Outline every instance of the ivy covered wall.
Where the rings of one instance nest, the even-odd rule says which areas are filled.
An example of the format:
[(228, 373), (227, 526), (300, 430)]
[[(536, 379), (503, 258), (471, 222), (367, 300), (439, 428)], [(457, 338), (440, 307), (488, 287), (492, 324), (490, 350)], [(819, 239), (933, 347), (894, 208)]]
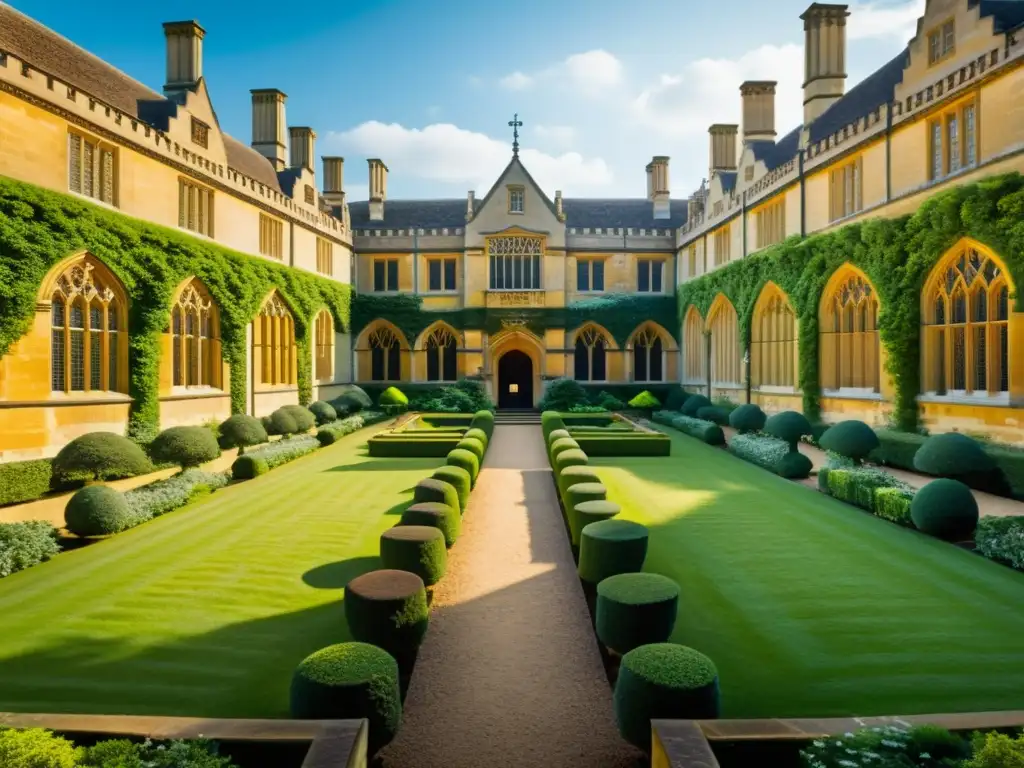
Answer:
[[(1007, 266), (1015, 286), (1024, 285), (1024, 177), (1017, 173), (996, 176), (968, 185), (948, 189), (927, 200), (913, 216), (896, 219), (873, 219), (804, 239), (794, 238), (683, 284), (678, 291), (678, 327), (691, 304), (705, 317), (714, 298), (721, 292), (735, 305), (742, 346), (749, 348), (754, 307), (763, 286), (773, 280), (788, 296), (799, 321), (799, 357), (798, 386), (802, 389), (804, 413), (812, 420), (820, 419), (819, 333), (818, 322), (819, 304), (830, 276), (847, 261), (862, 270), (874, 284), (880, 301), (879, 334), (887, 352), (886, 368), (895, 386), (894, 418), (901, 428), (911, 430), (918, 426), (917, 396), (920, 391), (920, 318), (921, 292), (929, 273), (942, 256), (963, 237), (971, 237), (993, 250)], [(1024, 297), (1020, 291), (1012, 300), (1017, 311), (1024, 311)]]
[(332, 314), (337, 332), (348, 332), (351, 327), (351, 287), (296, 269), (245, 254), (67, 196), (0, 176), (0, 357), (30, 329), (38, 292), (48, 270), (68, 256), (87, 250), (119, 277), (129, 298), (129, 394), (134, 400), (130, 412), (129, 435), (145, 441), (159, 428), (159, 373), (160, 335), (167, 331), (174, 289), (192, 274), (202, 281), (218, 305), (223, 355), (230, 368), (232, 411), (243, 412), (246, 406), (246, 328), (259, 311), (266, 296), (276, 287), (288, 305), (295, 319), (300, 402), (307, 403), (311, 397), (312, 327), (316, 314), (325, 306)]

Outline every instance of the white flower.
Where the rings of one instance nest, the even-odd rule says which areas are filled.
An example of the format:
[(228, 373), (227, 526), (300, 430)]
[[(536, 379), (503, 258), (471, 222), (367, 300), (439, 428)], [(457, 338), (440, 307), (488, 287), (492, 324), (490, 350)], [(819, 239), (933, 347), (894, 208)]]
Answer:
[(925, 752), (920, 754), (920, 759), (931, 759), (931, 755), (929, 753)]

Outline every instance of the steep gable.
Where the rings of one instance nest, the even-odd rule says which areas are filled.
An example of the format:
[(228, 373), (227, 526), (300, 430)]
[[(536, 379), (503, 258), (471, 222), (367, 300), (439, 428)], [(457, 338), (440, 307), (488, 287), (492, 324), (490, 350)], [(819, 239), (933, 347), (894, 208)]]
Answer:
[[(467, 246), (481, 242), (484, 235), (514, 227), (532, 231), (550, 233), (549, 242), (553, 245), (564, 244), (565, 224), (557, 218), (554, 204), (537, 184), (520, 161), (516, 154), (476, 209), (475, 215), (466, 227)], [(513, 193), (522, 191), (522, 212), (512, 212), (510, 208)]]

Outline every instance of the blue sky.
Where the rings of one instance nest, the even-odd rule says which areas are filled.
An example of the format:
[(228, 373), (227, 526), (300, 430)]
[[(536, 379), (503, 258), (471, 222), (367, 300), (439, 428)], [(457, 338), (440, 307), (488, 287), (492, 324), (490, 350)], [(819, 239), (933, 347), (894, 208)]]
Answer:
[[(346, 156), (346, 186), (352, 199), (366, 199), (367, 157), (381, 157), (389, 167), (388, 197), (464, 197), (469, 188), (484, 194), (511, 156), (511, 115), (520, 114), (522, 159), (549, 196), (558, 188), (568, 196), (607, 197), (645, 195), (644, 167), (653, 155), (670, 155), (672, 194), (684, 198), (699, 184), (707, 169), (707, 126), (716, 122), (739, 122), (739, 84), (746, 79), (778, 80), (777, 127), (780, 136), (800, 121), (803, 27), (799, 17), (810, 0), (722, 0), (716, 3), (687, 0), (521, 0), (517, 2), (378, 0), (374, 2), (287, 3), (166, 0), (162, 2), (14, 0), (11, 4), (158, 91), (165, 79), (162, 21), (196, 18), (205, 28), (204, 73), (222, 128), (245, 142), (251, 139), (249, 89), (275, 87), (286, 92), (288, 124), (312, 126), (318, 135), (317, 153)], [(904, 48), (925, 0), (877, 0), (851, 6), (848, 49), (848, 88)]]

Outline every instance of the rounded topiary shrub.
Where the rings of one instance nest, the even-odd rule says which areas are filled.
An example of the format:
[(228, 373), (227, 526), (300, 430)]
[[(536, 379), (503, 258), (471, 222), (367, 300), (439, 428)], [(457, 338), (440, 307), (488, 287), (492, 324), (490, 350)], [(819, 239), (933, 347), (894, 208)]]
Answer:
[(386, 569), (371, 571), (349, 581), (346, 586), (343, 604), (347, 623), (353, 639), (380, 647), (396, 659), (401, 667), (413, 660), (428, 628), (429, 610), (424, 582), (418, 575), (404, 570)]
[(711, 405), (713, 406), (705, 406), (697, 410), (696, 417), (699, 419), (711, 422), (720, 426), (727, 426), (729, 423), (729, 411), (722, 407)]
[(154, 461), (174, 463), (184, 468), (196, 467), (220, 457), (220, 448), (212, 430), (201, 426), (180, 426), (170, 428), (157, 435), (149, 448)]
[(645, 751), (651, 751), (651, 719), (713, 719), (719, 717), (720, 703), (718, 672), (713, 662), (705, 655), (689, 647), (668, 643), (657, 643), (638, 647), (623, 656), (613, 695), (614, 711), (620, 734), (628, 741)]
[(856, 420), (847, 420), (838, 423), (826, 429), (817, 442), (819, 447), (860, 462), (867, 458), (869, 453), (881, 445), (877, 435), (872, 428), (862, 421)]
[(563, 496), (563, 503), (569, 523), (572, 546), (578, 547), (582, 526), (579, 517), (576, 512), (576, 506), (583, 503), (597, 501), (604, 501), (607, 497), (607, 489), (602, 483), (584, 482), (568, 486)]
[(414, 503), (433, 502), (445, 504), (453, 508), (457, 513), (461, 513), (461, 501), (456, 487), (449, 482), (436, 478), (424, 478), (418, 482), (414, 488)]
[(810, 458), (798, 451), (791, 451), (782, 458), (774, 468), (775, 473), (784, 478), (789, 479), (803, 479), (809, 477), (813, 467), (813, 463)]
[(554, 442), (560, 439), (571, 438), (571, 435), (568, 430), (564, 428), (560, 428), (552, 431), (547, 437), (547, 443), (549, 447), (549, 451)]
[(670, 578), (654, 573), (623, 573), (605, 579), (597, 585), (596, 618), (596, 631), (599, 639), (609, 648), (620, 654), (624, 654), (640, 646), (668, 641), (675, 626), (680, 592), (678, 584)]
[(297, 428), (295, 433), (302, 433), (307, 432), (316, 426), (316, 421), (313, 413), (308, 409), (302, 406), (295, 404), (282, 406), (279, 410), (289, 413), (294, 420)]
[(571, 466), (585, 466), (588, 462), (588, 457), (581, 449), (577, 448), (573, 449), (571, 448), (561, 452), (554, 460), (555, 471), (558, 473)]
[(547, 410), (541, 413), (541, 419), (542, 433), (546, 442), (550, 442), (550, 436), (553, 431), (561, 429), (565, 430), (566, 426), (559, 413), (554, 411)]
[(219, 441), (221, 447), (225, 449), (247, 447), (261, 444), (268, 441), (268, 436), (261, 420), (246, 414), (235, 414), (220, 424), (219, 429), (220, 436)]
[(955, 477), (992, 471), (995, 467), (995, 462), (984, 450), (979, 442), (965, 435), (958, 433), (944, 433), (928, 437), (914, 455), (913, 462), (915, 469), (922, 473), (938, 477)]
[(381, 393), (378, 399), (379, 406), (408, 406), (409, 401), (407, 396), (398, 388), (394, 386), (389, 386)]
[(616, 503), (606, 500), (592, 500), (576, 504), (573, 509), (580, 531), (589, 524), (614, 518), (620, 513), (621, 507)]
[(484, 430), (478, 427), (472, 427), (463, 435), (464, 439), (475, 439), (480, 441), (485, 452), (486, 452), (489, 442), (490, 437)]
[(597, 585), (606, 578), (622, 573), (638, 572), (642, 569), (648, 547), (648, 528), (635, 522), (618, 519), (610, 519), (586, 525), (581, 531), (578, 573), (583, 581)]
[(75, 535), (83, 537), (103, 536), (120, 532), (131, 526), (132, 514), (123, 493), (102, 484), (79, 489), (69, 500), (65, 509), (65, 524), (67, 529)]
[(560, 499), (564, 497), (567, 489), (573, 485), (580, 483), (600, 483), (601, 481), (595, 470), (586, 465), (575, 465), (566, 468), (559, 473), (557, 477), (557, 486)]
[(456, 444), (456, 449), (469, 451), (477, 457), (478, 462), (482, 462), (485, 451), (484, 445), (479, 439), (465, 437)]
[(152, 471), (152, 464), (141, 447), (123, 436), (108, 432), (93, 432), (76, 438), (67, 444), (52, 460), (52, 481), (57, 486), (64, 486), (87, 481), (114, 479), (137, 476)]
[(812, 428), (809, 422), (802, 413), (795, 411), (785, 411), (767, 418), (764, 428), (764, 432), (787, 442), (794, 448), (802, 436), (812, 434)]
[(691, 395), (680, 387), (673, 387), (669, 392), (664, 405), (665, 410), (674, 411), (679, 411)]
[(292, 414), (283, 407), (276, 410), (268, 417), (265, 423), (266, 428), (269, 435), (278, 435), (285, 436), (295, 434), (300, 431), (299, 424), (293, 413)]
[(475, 413), (471, 425), (471, 429), (479, 429), (485, 433), (488, 442), (492, 436), (494, 429), (494, 415), (491, 411), (485, 410), (480, 410)]
[(568, 412), (573, 406), (587, 404), (588, 400), (586, 391), (580, 383), (574, 379), (566, 378), (559, 378), (549, 382), (545, 389), (540, 404), (541, 411)]
[(309, 405), (308, 409), (313, 416), (317, 425), (323, 425), (335, 421), (338, 417), (337, 411), (329, 402), (323, 401), (315, 401)]
[(741, 433), (749, 433), (761, 431), (764, 427), (767, 417), (761, 408), (757, 405), (749, 402), (748, 404), (740, 405), (729, 414), (729, 425)]
[(384, 650), (368, 643), (350, 642), (326, 647), (305, 658), (296, 669), (291, 682), (290, 697), (291, 717), (299, 719), (368, 719), (369, 752), (373, 754), (392, 740), (400, 725), (402, 712), (398, 665), (395, 659)]
[(461, 516), (457, 508), (445, 503), (432, 502), (418, 502), (411, 505), (402, 513), (401, 524), (405, 525), (434, 527), (441, 531), (447, 548), (453, 546), (461, 532)]
[(249, 480), (264, 474), (269, 471), (269, 467), (266, 461), (261, 458), (248, 455), (244, 455), (238, 457), (233, 463), (231, 468), (233, 480)]
[(460, 513), (464, 515), (467, 510), (472, 484), (469, 472), (464, 468), (452, 465), (445, 465), (434, 471), (432, 478), (446, 482), (455, 488), (458, 495)]
[(372, 408), (373, 404), (372, 400), (366, 392), (360, 387), (356, 385), (343, 385), (341, 394), (330, 402), (331, 404), (339, 414), (352, 414)]
[(687, 398), (680, 409), (680, 413), (684, 415), (696, 418), (697, 413), (701, 408), (713, 406), (712, 402), (706, 397), (702, 395), (692, 395)]
[(397, 525), (381, 534), (380, 541), (380, 557), (385, 568), (408, 572), (416, 575), (427, 587), (436, 584), (445, 575), (447, 564), (447, 549), (443, 532), (436, 527), (419, 525)]
[(556, 439), (550, 443), (549, 455), (553, 464), (558, 455), (564, 451), (572, 449), (579, 450), (580, 446), (576, 440), (570, 437), (564, 437)]
[(471, 487), (475, 486), (476, 479), (479, 473), (479, 460), (476, 454), (471, 451), (460, 448), (456, 448), (448, 453), (446, 461), (449, 465), (460, 467), (468, 472), (470, 477)]
[(969, 487), (956, 480), (944, 478), (932, 481), (917, 491), (911, 503), (910, 512), (913, 523), (921, 532), (949, 541), (961, 541), (969, 538), (977, 526), (979, 518), (978, 505)]

